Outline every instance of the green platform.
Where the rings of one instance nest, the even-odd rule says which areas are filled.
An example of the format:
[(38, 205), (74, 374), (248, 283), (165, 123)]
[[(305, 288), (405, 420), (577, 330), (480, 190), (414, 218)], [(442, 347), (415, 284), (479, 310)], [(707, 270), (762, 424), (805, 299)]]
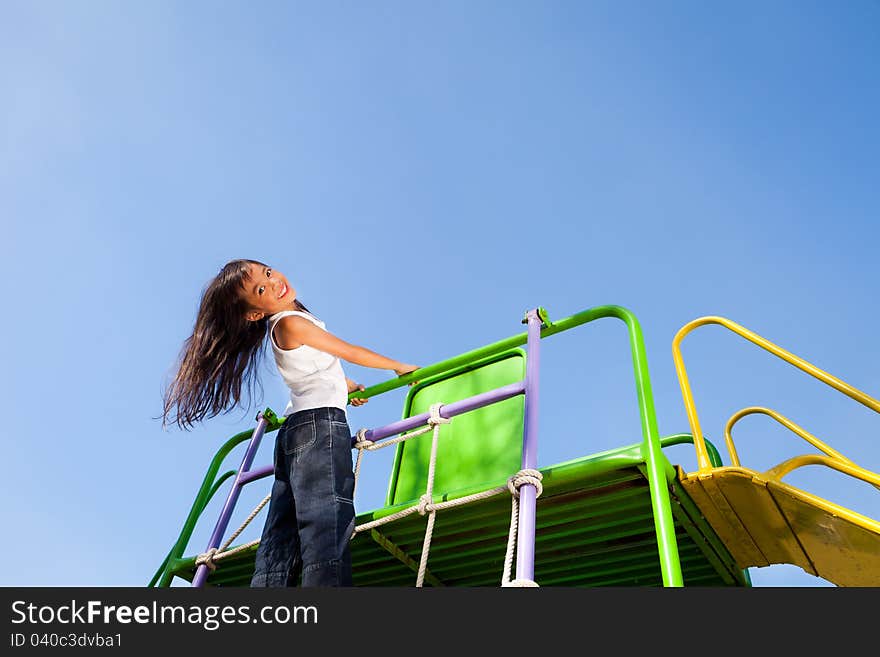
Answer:
[[(543, 493), (537, 503), (535, 581), (542, 586), (663, 586), (647, 480), (644, 474), (639, 444), (629, 446), (540, 469), (543, 475)], [(427, 569), (446, 586), (500, 586), (510, 518), (510, 495), (502, 496), (438, 512)], [(669, 483), (682, 571), (685, 586), (746, 586), (746, 578), (675, 479)], [(355, 586), (414, 586), (416, 574), (364, 532), (351, 541)], [(416, 561), (419, 557), (427, 519), (415, 514), (381, 527), (380, 531)], [(255, 547), (222, 560), (219, 568), (208, 576), (207, 585), (248, 587), (254, 564)], [(358, 514), (357, 524), (368, 522), (410, 506), (403, 504)], [(442, 496), (451, 499), (505, 484), (506, 477), (478, 489), (464, 489)], [(175, 574), (190, 582), (195, 572), (193, 556), (178, 567)], [(683, 443), (681, 436), (662, 438), (664, 446)]]

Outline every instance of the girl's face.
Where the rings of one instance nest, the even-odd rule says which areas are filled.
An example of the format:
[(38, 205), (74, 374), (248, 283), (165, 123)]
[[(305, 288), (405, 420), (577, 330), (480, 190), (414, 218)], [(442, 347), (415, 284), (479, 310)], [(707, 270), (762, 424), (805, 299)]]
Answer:
[(294, 308), (294, 301), (296, 297), (296, 291), (281, 272), (264, 266), (251, 263), (249, 276), (243, 285), (243, 295), (251, 309), (247, 312), (246, 317), (249, 321), (257, 321), (283, 310)]

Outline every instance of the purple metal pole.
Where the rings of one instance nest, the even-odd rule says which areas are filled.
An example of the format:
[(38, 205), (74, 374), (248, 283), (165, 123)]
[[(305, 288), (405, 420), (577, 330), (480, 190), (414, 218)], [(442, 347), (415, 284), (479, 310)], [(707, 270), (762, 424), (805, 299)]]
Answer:
[[(521, 380), (462, 400), (442, 405), (439, 415), (447, 419), (487, 405), (513, 397), (524, 392), (525, 386)], [(365, 438), (375, 442), (379, 440), (426, 424), (431, 413), (423, 413), (378, 428), (366, 431)], [(356, 435), (351, 440), (356, 442)]]
[(240, 485), (244, 485), (267, 476), (274, 474), (274, 463), (273, 465), (265, 466), (242, 474), (239, 481)]
[[(526, 318), (528, 324), (524, 411), (524, 430), (522, 468), (535, 469), (537, 464), (538, 416), (539, 350), (542, 321), (536, 308), (527, 312)], [(527, 483), (519, 487), (519, 512), (516, 557), (516, 579), (534, 580), (534, 565), (536, 522), (536, 504), (537, 490), (535, 486)]]
[[(253, 461), (264, 433), (268, 425), (268, 421), (260, 411), (257, 416), (257, 423), (233, 484), (222, 511), (208, 544), (206, 551), (219, 546), (240, 493), (243, 483), (244, 476), (248, 471)], [(207, 565), (201, 564), (197, 569), (192, 582), (192, 587), (199, 587), (203, 586), (207, 578), (209, 570)]]

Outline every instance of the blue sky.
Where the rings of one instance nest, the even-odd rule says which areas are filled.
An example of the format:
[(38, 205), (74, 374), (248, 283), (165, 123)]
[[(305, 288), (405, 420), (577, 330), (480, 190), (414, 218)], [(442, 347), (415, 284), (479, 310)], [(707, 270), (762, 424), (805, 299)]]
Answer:
[[(273, 264), (293, 281), (301, 299), (340, 337), (405, 362), (426, 365), (518, 333), (525, 310), (540, 305), (558, 319), (597, 305), (619, 304), (636, 314), (644, 331), (661, 435), (689, 431), (670, 352), (678, 328), (701, 315), (721, 315), (741, 324), (875, 397), (880, 397), (876, 321), (880, 87), (877, 2), (445, 2), (81, 3), (4, 1), (0, 7), (0, 207), (7, 304), (2, 327), (3, 500), (0, 584), (138, 586), (147, 584), (176, 537), (215, 450), (265, 406), (283, 411), (286, 391), (268, 360), (262, 368), (263, 399), (185, 432), (160, 428), (161, 394), (183, 341), (190, 334), (202, 286), (232, 257), (256, 258)], [(689, 335), (683, 350), (705, 434), (719, 446), (725, 419), (743, 406), (769, 405), (864, 467), (879, 472), (878, 415), (715, 326)], [(617, 320), (603, 320), (542, 341), (539, 464), (544, 465), (639, 441), (640, 430), (625, 331)], [(740, 423), (735, 436), (742, 463), (759, 471), (812, 448), (763, 417)], [(812, 466), (785, 481), (879, 519), (877, 490)], [(352, 429), (399, 420), (405, 389), (348, 410)], [(381, 505), (391, 460), (382, 451), (365, 468), (355, 502), (360, 511)], [(828, 586), (794, 566), (750, 570), (756, 586)], [(189, 553), (204, 549), (222, 500), (221, 493), (196, 530)], [(241, 497), (234, 527), (269, 490), (257, 483)], [(390, 373), (346, 364), (346, 373), (369, 386)], [(692, 446), (678, 446), (666, 453), (689, 472), (697, 467)], [(271, 439), (259, 451), (257, 464), (271, 461)], [(241, 540), (259, 537), (263, 514)]]

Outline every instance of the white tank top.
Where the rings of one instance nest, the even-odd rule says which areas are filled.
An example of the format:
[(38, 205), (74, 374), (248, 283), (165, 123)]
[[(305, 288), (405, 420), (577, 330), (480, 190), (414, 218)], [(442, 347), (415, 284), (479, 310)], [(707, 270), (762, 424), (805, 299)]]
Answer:
[(300, 410), (324, 407), (336, 407), (346, 411), (348, 396), (347, 385), (341, 363), (338, 357), (305, 344), (293, 349), (286, 350), (279, 348), (275, 341), (274, 330), (279, 320), (288, 315), (302, 316), (314, 323), (322, 329), (326, 330), (324, 322), (306, 312), (294, 311), (282, 311), (270, 316), (269, 334), (275, 361), (282, 378), (290, 391), (290, 398), (283, 415), (288, 416)]

